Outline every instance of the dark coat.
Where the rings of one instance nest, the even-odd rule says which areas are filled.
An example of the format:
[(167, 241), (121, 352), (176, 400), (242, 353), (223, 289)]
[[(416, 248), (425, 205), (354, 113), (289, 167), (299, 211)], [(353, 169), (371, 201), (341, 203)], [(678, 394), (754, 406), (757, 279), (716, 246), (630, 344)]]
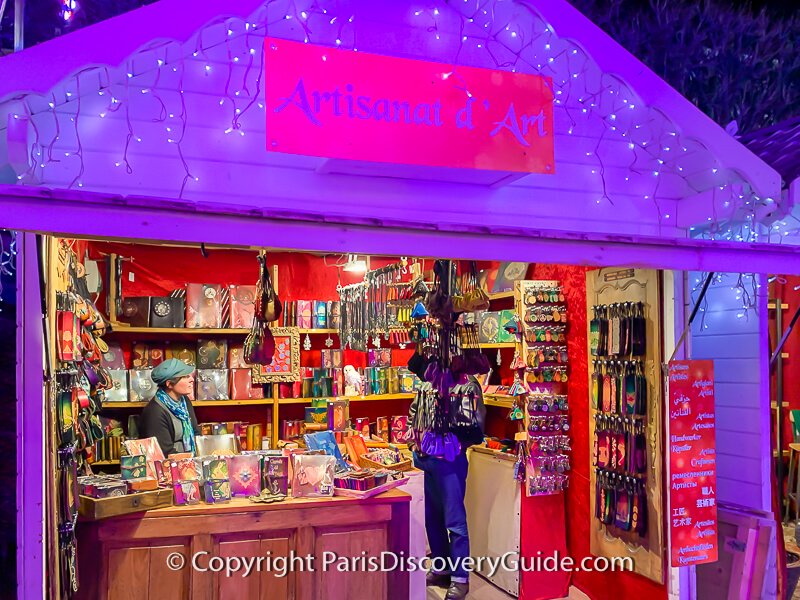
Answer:
[[(168, 456), (176, 451), (175, 445), (183, 440), (177, 436), (174, 422), (175, 416), (155, 398), (152, 398), (142, 412), (139, 421), (139, 433), (141, 438), (156, 437), (164, 455)], [(199, 434), (199, 425), (191, 402), (187, 398), (186, 405), (195, 435)]]

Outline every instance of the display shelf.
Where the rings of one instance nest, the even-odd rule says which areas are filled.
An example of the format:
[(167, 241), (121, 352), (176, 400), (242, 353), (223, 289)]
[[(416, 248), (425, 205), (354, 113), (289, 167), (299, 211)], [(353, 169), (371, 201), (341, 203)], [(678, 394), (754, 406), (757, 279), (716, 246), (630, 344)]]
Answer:
[(124, 324), (116, 323), (112, 323), (112, 331), (108, 334), (131, 333), (174, 334), (179, 334), (183, 335), (192, 334), (213, 335), (211, 334), (226, 335), (245, 335), (249, 333), (251, 329), (239, 328), (173, 328), (141, 327), (125, 326)]
[(302, 328), (298, 330), (300, 334), (333, 334), (338, 335), (340, 330), (336, 329), (310, 329)]
[(470, 446), (469, 450), (491, 456), (497, 459), (516, 463), (517, 457), (516, 453), (510, 452), (501, 452), (501, 451), (492, 449), (482, 445), (474, 445)]
[(105, 466), (118, 465), (120, 464), (120, 460), (106, 460), (104, 461), (97, 461), (90, 463), (89, 462), (90, 466)]
[[(143, 333), (176, 334), (202, 334), (207, 335), (214, 334), (237, 335), (245, 335), (250, 332), (250, 328), (182, 328), (140, 327), (128, 326), (122, 323), (111, 322), (112, 329), (111, 334), (120, 333)], [(339, 330), (330, 328), (322, 329), (310, 329), (302, 328), (298, 330), (300, 334), (338, 335)]]
[(402, 399), (406, 399), (410, 400), (414, 398), (415, 393), (401, 393), (397, 394), (388, 394), (357, 396), (335, 396), (315, 398), (280, 398), (278, 401), (279, 404), (302, 404), (309, 403), (315, 399), (348, 400), (352, 402), (369, 401), (378, 401)]
[(493, 343), (482, 343), (477, 346), (467, 346), (467, 348), (492, 349), (513, 348), (517, 346), (517, 342), (495, 342)]
[(271, 405), (275, 401), (271, 398), (253, 399), (229, 400), (201, 401), (193, 401), (192, 403), (194, 407), (210, 406), (235, 406), (258, 405)]
[(513, 396), (503, 395), (488, 394), (484, 396), (484, 404), (487, 406), (493, 406), (507, 408), (511, 409), (513, 406), (514, 398)]
[(514, 297), (515, 292), (512, 289), (512, 291), (493, 293), (488, 294), (489, 300), (496, 300), (510, 298)]
[[(273, 404), (273, 398), (266, 398), (262, 399), (223, 400), (205, 401), (193, 401), (192, 404), (195, 407), (212, 406), (232, 406), (255, 405), (269, 405)], [(103, 404), (103, 408), (112, 408), (116, 409), (133, 408), (141, 408), (146, 406), (148, 402), (107, 402)]]

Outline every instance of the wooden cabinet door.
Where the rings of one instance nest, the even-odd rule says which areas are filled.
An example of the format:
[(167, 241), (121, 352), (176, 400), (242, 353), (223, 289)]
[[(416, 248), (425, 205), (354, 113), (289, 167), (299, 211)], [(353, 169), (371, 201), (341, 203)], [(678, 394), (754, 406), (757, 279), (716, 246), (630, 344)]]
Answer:
[[(112, 600), (158, 600), (164, 598), (189, 600), (189, 582), (192, 567), (188, 564), (182, 569), (173, 572), (167, 565), (167, 557), (174, 552), (179, 552), (186, 557), (186, 548), (183, 544), (163, 545), (154, 544), (145, 546), (129, 547), (110, 547), (107, 551), (107, 567), (104, 593), (100, 597)], [(83, 569), (88, 569), (90, 565), (82, 565)]]
[(295, 573), (290, 566), (284, 567), (278, 563), (277, 568), (268, 569), (277, 558), (286, 558), (294, 548), (293, 537), (290, 532), (273, 532), (226, 535), (216, 538), (214, 555), (218, 556), (224, 560), (228, 558), (251, 559), (263, 558), (260, 569), (255, 562), (246, 577), (246, 569), (243, 565), (239, 571), (227, 577), (224, 571), (214, 575), (214, 598), (225, 600), (232, 598), (244, 600), (287, 600), (295, 597)]
[(379, 561), (382, 552), (388, 549), (388, 533), (386, 524), (375, 526), (337, 528), (331, 527), (315, 528), (315, 591), (314, 600), (342, 600), (354, 598), (367, 598), (377, 600), (387, 599), (387, 573), (379, 571), (369, 572), (369, 565), (358, 564), (342, 569), (337, 568), (338, 562), (331, 563), (323, 570), (326, 551), (340, 558), (351, 557), (357, 558), (366, 557), (373, 557)]

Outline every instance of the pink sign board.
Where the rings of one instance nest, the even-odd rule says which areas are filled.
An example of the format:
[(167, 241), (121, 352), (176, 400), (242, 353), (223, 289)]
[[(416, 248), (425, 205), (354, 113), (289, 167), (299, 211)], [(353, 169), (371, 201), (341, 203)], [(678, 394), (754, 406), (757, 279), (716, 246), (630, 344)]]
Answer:
[(670, 517), (671, 565), (677, 567), (716, 562), (718, 558), (718, 524), (716, 500), (716, 473), (714, 378), (713, 360), (690, 360), (669, 362), (669, 431), (670, 499), (671, 513)]
[(555, 172), (554, 156), (553, 93), (549, 77), (391, 57), (266, 37), (265, 44), (266, 143), (267, 151), (364, 161), (548, 174)]

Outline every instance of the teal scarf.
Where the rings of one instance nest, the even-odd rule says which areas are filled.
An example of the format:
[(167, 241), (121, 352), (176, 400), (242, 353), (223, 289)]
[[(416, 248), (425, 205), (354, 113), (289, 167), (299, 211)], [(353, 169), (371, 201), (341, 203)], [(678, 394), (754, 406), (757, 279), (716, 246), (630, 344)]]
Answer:
[(157, 394), (158, 400), (176, 417), (181, 421), (183, 428), (183, 434), (182, 438), (184, 451), (195, 454), (195, 447), (194, 430), (188, 410), (185, 397), (182, 397), (180, 401), (174, 400), (164, 389), (158, 389)]

